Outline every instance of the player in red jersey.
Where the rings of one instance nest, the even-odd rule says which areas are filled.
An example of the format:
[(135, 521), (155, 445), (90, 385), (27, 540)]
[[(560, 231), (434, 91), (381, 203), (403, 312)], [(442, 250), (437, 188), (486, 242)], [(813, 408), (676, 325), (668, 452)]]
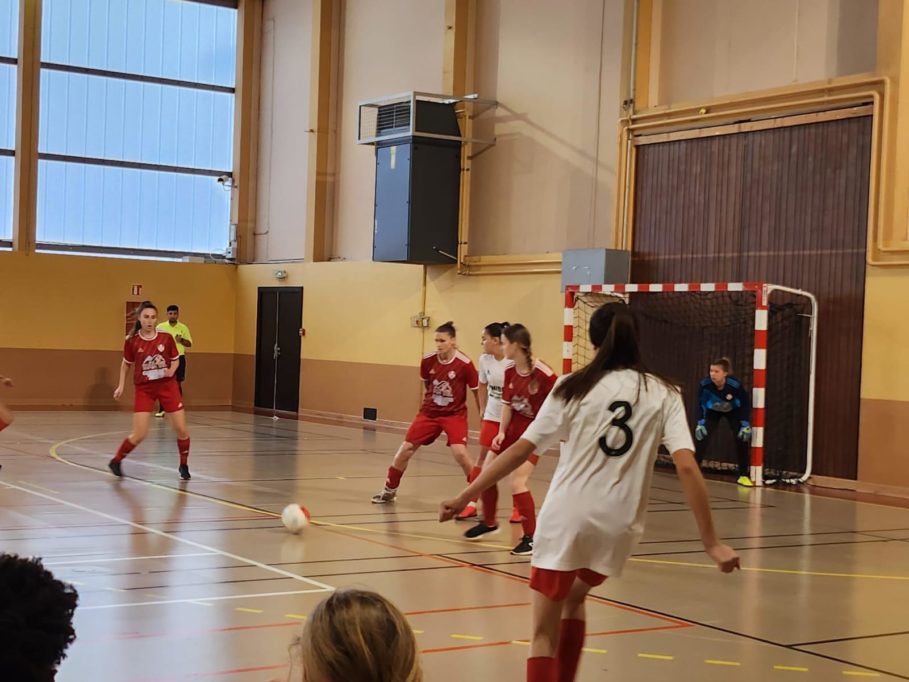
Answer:
[[(505, 371), (502, 399), (503, 407), (498, 433), (492, 443), (492, 451), (502, 452), (516, 442), (532, 422), (556, 381), (557, 376), (549, 366), (532, 356), (532, 339), (528, 330), (522, 323), (507, 326), (503, 333), (505, 356), (510, 362)], [(514, 555), (524, 556), (533, 554), (533, 537), (536, 526), (535, 502), (527, 486), (527, 481), (538, 459), (538, 455), (533, 455), (511, 474), (512, 491), (514, 506), (522, 517), (523, 536), (519, 544), (510, 552)], [(477, 540), (486, 535), (497, 532), (496, 509), (498, 498), (498, 487), (494, 485), (482, 493), (483, 509), (483, 520), (464, 533), (464, 537), (469, 540)], [(486, 459), (487, 464), (494, 460), (494, 455)]]
[[(2, 431), (12, 423), (14, 418), (11, 410), (0, 400), (0, 431)], [(0, 386), (13, 387), (13, 382), (11, 378), (6, 376), (0, 375)]]
[(453, 456), (468, 478), (471, 472), (472, 463), (466, 447), (468, 432), (466, 399), (468, 391), (472, 391), (479, 410), (477, 391), (479, 382), (478, 373), (471, 359), (457, 349), (456, 332), (452, 322), (448, 322), (435, 329), (436, 352), (426, 355), (421, 362), (420, 375), (425, 387), (425, 396), (420, 410), (410, 427), (389, 468), (384, 490), (371, 498), (374, 505), (394, 502), (401, 478), (409, 462), (420, 446), (432, 444), (444, 430)]
[(182, 399), (174, 376), (179, 366), (179, 354), (172, 335), (157, 330), (157, 308), (148, 300), (139, 306), (135, 328), (125, 340), (118, 387), (114, 392), (114, 398), (118, 400), (122, 396), (127, 372), (133, 367), (135, 389), (133, 424), (131, 433), (123, 442), (108, 466), (115, 476), (122, 477), (121, 461), (147, 436), (151, 417), (158, 402), (170, 417), (171, 424), (176, 434), (180, 460), (178, 472), (184, 481), (191, 478), (188, 466), (190, 440)]

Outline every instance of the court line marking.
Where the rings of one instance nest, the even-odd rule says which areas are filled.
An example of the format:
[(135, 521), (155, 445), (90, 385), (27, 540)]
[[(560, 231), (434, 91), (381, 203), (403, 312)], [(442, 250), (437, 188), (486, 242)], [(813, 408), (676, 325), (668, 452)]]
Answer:
[(456, 639), (474, 641), (482, 641), (485, 637), (472, 635), (454, 634), (449, 635), (452, 639)]
[(39, 490), (53, 494), (59, 494), (59, 491), (47, 488), (41, 486), (27, 481), (17, 480), (17, 483), (19, 483)]
[(855, 671), (842, 671), (842, 674), (845, 676), (873, 677), (881, 677), (880, 673), (873, 672)]
[(80, 505), (60, 498), (35, 491), (3, 481), (0, 482), (4, 487), (15, 489), (28, 494), (46, 499), (56, 503), (120, 523), (167, 539), (236, 560), (297, 581), (312, 585), (324, 591), (332, 591), (336, 589), (328, 585), (263, 563), (246, 557), (228, 552), (163, 531)]
[(775, 665), (772, 667), (776, 670), (794, 672), (809, 672), (809, 668), (798, 666), (793, 666)]
[(196, 553), (191, 553), (167, 555), (136, 556), (134, 557), (118, 557), (76, 560), (49, 562), (43, 561), (43, 566), (63, 566), (70, 565), (115, 562), (179, 558), (186, 557), (217, 556), (217, 553), (207, 552), (200, 552)]
[(720, 660), (714, 659), (705, 659), (704, 663), (713, 665), (724, 666), (734, 666), (739, 667), (742, 665), (740, 662)]
[(246, 613), (259, 614), (264, 613), (264, 610), (260, 609), (251, 608), (243, 607), (235, 607), (235, 611)]
[[(909, 581), (909, 576), (887, 575), (877, 575), (800, 570), (792, 569), (780, 569), (742, 566), (740, 570), (745, 571), (777, 574), (822, 577), (835, 577), (863, 579)], [(687, 567), (706, 568), (716, 570), (716, 566), (712, 564), (676, 561), (648, 559), (633, 557), (629, 560), (635, 562)]]
[(643, 653), (639, 653), (636, 655), (640, 658), (656, 660), (670, 661), (674, 660), (675, 656), (655, 654)]
[(323, 589), (313, 589), (309, 590), (303, 590), (263, 593), (216, 596), (139, 602), (84, 606), (79, 606), (79, 611), (107, 610), (120, 608), (154, 606), (158, 605), (188, 603), (197, 603), (201, 605), (211, 605), (204, 602), (222, 601), (253, 598), (258, 598), (306, 594), (323, 593), (327, 591)]

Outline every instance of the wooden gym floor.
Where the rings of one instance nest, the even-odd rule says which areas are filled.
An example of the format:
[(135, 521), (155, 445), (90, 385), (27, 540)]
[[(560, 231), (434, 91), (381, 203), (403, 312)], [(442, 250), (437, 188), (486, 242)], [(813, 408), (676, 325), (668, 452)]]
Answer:
[[(129, 428), (129, 414), (109, 412), (20, 412), (14, 425), (0, 436), (0, 550), (43, 557), (55, 575), (78, 586), (77, 638), (57, 678), (62, 682), (174, 682), (184, 680), (263, 681), (288, 676), (288, 645), (307, 614), (333, 587), (360, 586), (380, 591), (405, 611), (416, 632), (428, 682), (522, 681), (529, 633), (529, 560), (508, 555), (520, 531), (512, 526), (483, 544), (463, 541), (466, 524), (437, 524), (437, 503), (460, 488), (463, 478), (442, 444), (423, 449), (407, 472), (396, 505), (381, 507), (370, 504), (402, 435), (317, 423), (282, 421), (229, 412), (191, 412), (193, 480), (185, 484), (177, 478), (175, 442), (163, 420), (157, 420), (150, 436), (123, 464), (128, 480), (115, 480), (105, 464)], [(578, 677), (581, 681), (842, 680), (858, 679), (909, 680), (909, 509), (773, 490), (747, 490), (725, 482), (709, 482), (719, 532), (741, 553), (744, 571), (721, 577), (701, 551), (693, 523), (674, 475), (658, 473), (653, 484), (646, 537), (622, 579), (606, 582), (589, 602), (587, 647)], [(287, 533), (276, 516), (290, 500), (308, 505), (316, 523), (301, 537)], [(542, 501), (556, 460), (546, 457), (531, 482), (538, 503)]]

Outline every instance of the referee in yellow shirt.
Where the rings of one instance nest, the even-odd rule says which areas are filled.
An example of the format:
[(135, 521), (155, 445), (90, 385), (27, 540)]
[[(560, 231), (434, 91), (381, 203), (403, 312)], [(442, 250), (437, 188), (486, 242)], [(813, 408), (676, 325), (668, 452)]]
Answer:
[[(159, 324), (157, 330), (168, 333), (174, 337), (179, 355), (179, 365), (175, 375), (181, 395), (183, 394), (182, 384), (185, 379), (186, 367), (186, 349), (192, 347), (192, 339), (190, 331), (187, 325), (179, 321), (179, 307), (174, 304), (167, 306), (167, 314), (168, 320)], [(159, 409), (156, 417), (164, 417), (164, 411)]]

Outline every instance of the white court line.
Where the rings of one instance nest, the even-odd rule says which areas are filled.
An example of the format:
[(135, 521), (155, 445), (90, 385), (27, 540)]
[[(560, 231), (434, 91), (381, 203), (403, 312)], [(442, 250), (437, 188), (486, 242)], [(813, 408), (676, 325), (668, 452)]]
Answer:
[(323, 591), (333, 591), (335, 588), (311, 579), (235, 554), (180, 537), (176, 535), (134, 522), (49, 495), (0, 480), (0, 484), (9, 489), (17, 490), (104, 518), (130, 526), (134, 528), (203, 550), (236, 560), (291, 579), (312, 585)]
[(162, 559), (169, 559), (187, 557), (212, 556), (216, 556), (216, 554), (211, 552), (201, 552), (199, 553), (191, 553), (168, 555), (140, 556), (132, 557), (115, 557), (49, 562), (42, 562), (44, 566), (60, 566), (80, 564), (131, 561)]
[(130, 607), (138, 607), (169, 604), (188, 603), (210, 606), (207, 602), (242, 599), (321, 593), (327, 591), (322, 589), (314, 589), (310, 590), (304, 590), (264, 593), (232, 595), (209, 597), (196, 597), (192, 598), (115, 604), (88, 606), (78, 606), (79, 611), (112, 609)]

